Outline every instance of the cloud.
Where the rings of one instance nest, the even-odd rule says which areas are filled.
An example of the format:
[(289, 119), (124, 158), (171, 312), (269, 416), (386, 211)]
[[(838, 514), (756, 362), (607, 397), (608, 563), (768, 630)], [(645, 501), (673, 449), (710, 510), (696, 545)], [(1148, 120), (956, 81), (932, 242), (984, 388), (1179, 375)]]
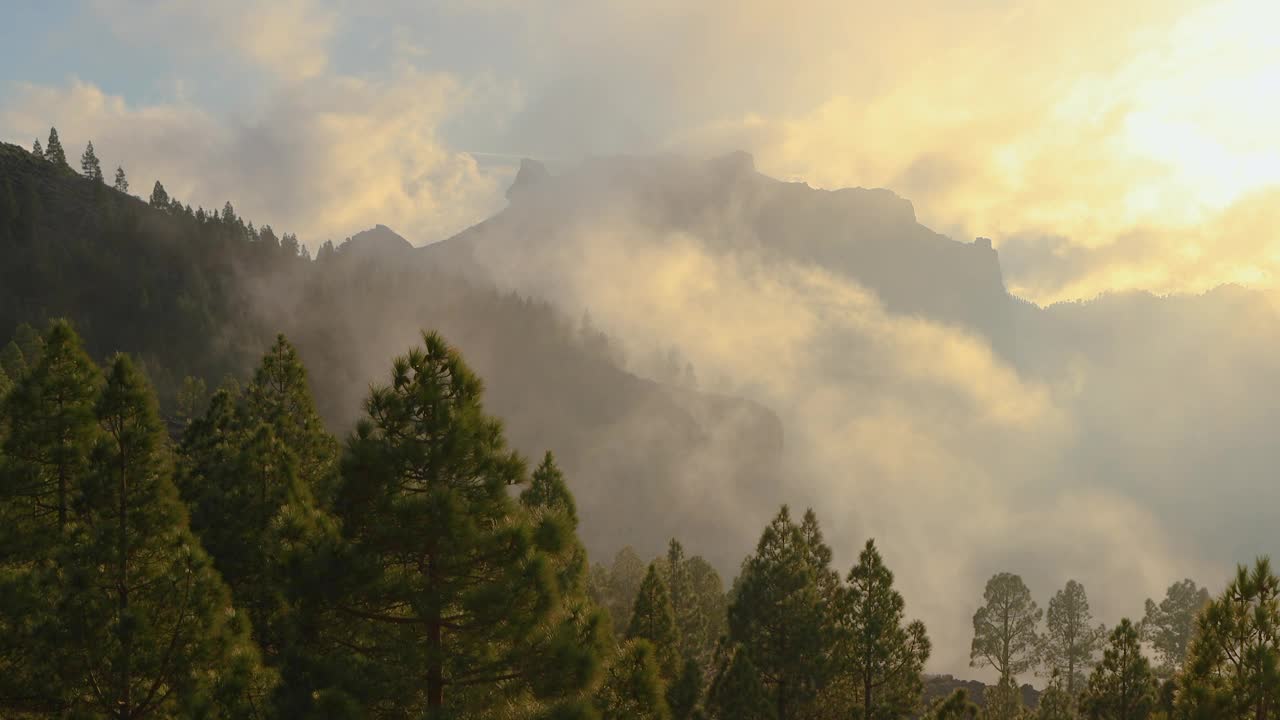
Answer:
[[(484, 2), (456, 4), (486, 18), (515, 13), (524, 20), (524, 32), (508, 51), (521, 60), (529, 100), (511, 124), (509, 146), (535, 149), (550, 156), (673, 149), (702, 155), (748, 149), (764, 172), (825, 187), (888, 187), (913, 201), (924, 223), (962, 240), (980, 235), (1025, 245), (1047, 238), (1042, 271), (1063, 276), (1049, 286), (1011, 269), (1011, 285), (1041, 303), (1117, 289), (1198, 291), (1207, 285), (1244, 279), (1237, 262), (1213, 263), (1196, 277), (1179, 269), (1187, 234), (1204, 234), (1203, 224), (1249, 194), (1280, 184), (1280, 149), (1272, 130), (1280, 120), (1280, 104), (1268, 90), (1280, 68), (1280, 53), (1269, 32), (1280, 12), (1265, 0), (1073, 3), (993, 1), (948, 5), (919, 1), (891, 4), (806, 1), (785, 8), (766, 2)], [(1065, 254), (1089, 261), (1088, 267), (1056, 259)], [(1141, 257), (1114, 267), (1098, 263)]]
[(890, 314), (871, 292), (820, 267), (759, 257), (748, 251), (717, 252), (693, 232), (664, 232), (624, 212), (605, 209), (548, 242), (491, 248), (480, 256), (502, 285), (550, 298), (569, 310), (587, 308), (601, 326), (638, 347), (677, 347), (703, 376), (720, 378), (711, 388), (754, 398), (779, 413), (786, 431), (785, 469), (766, 498), (744, 498), (712, 471), (696, 484), (709, 513), (738, 515), (741, 535), (717, 541), (746, 550), (779, 504), (815, 508), (843, 573), (866, 538), (876, 536), (907, 599), (909, 613), (925, 621), (935, 642), (931, 670), (965, 673), (971, 616), (988, 576), (1007, 569), (1023, 573), (1038, 598), (1046, 598), (1069, 578), (1078, 578), (1091, 590), (1095, 613), (1109, 622), (1139, 612), (1143, 596), (1160, 594), (1171, 579), (1188, 574), (1215, 581), (1213, 567), (1169, 534), (1168, 517), (1158, 515), (1127, 488), (1080, 480), (1078, 388), (1057, 375), (1031, 379), (996, 356), (985, 339), (928, 320)]
[(191, 0), (91, 0), (90, 7), (114, 34), (128, 41), (164, 46), (173, 54), (208, 62), (225, 63), (228, 49), (235, 53), (233, 57), (268, 71), (279, 78), (291, 81), (307, 79), (322, 74), (328, 66), (328, 44), (336, 31), (338, 14), (317, 0), (224, 0), (214, 3)]
[(378, 223), (389, 224), (418, 241), (440, 239), (484, 217), (500, 199), (501, 176), (481, 169), (471, 156), (448, 149), (439, 138), (438, 127), (467, 102), (467, 90), (450, 76), (404, 68), (382, 81), (329, 75), (294, 84), (272, 96), (248, 117), (220, 116), (184, 101), (135, 106), (77, 79), (62, 87), (23, 85), (0, 115), (0, 133), (27, 146), (29, 137), (43, 137), (50, 124), (57, 125), (67, 147), (75, 149), (92, 139), (104, 166), (124, 165), (137, 194), (146, 195), (157, 178), (181, 201), (216, 209), (229, 199), (246, 219), (296, 233), (313, 248), (327, 238), (337, 239)]

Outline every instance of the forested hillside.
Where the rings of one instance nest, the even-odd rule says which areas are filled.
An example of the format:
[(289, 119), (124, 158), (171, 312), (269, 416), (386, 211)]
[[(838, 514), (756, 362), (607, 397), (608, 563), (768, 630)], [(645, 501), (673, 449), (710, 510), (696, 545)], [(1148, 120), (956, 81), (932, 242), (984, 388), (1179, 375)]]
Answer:
[[(0, 145), (0, 332), (11, 335), (22, 322), (41, 327), (49, 318), (68, 317), (83, 336), (92, 358), (128, 351), (155, 385), (166, 417), (179, 422), (226, 380), (243, 376), (258, 351), (279, 331), (289, 335), (312, 370), (319, 410), (331, 432), (345, 434), (358, 414), (366, 387), (378, 378), (385, 362), (422, 328), (436, 328), (464, 350), (485, 377), (490, 407), (507, 423), (514, 446), (530, 453), (553, 446), (573, 478), (580, 504), (592, 511), (582, 529), (590, 547), (613, 553), (620, 537), (656, 553), (679, 527), (694, 527), (692, 540), (715, 538), (731, 519), (699, 513), (708, 489), (696, 480), (707, 472), (730, 478), (744, 500), (769, 488), (782, 444), (782, 428), (769, 410), (739, 399), (702, 393), (687, 385), (666, 385), (637, 377), (619, 366), (617, 345), (585, 319), (566, 317), (550, 306), (443, 270), (385, 227), (362, 233), (336, 249), (328, 242), (312, 260), (294, 236), (240, 219), (229, 202), (216, 213), (182, 204), (156, 183), (148, 203), (11, 145)], [(737, 562), (727, 549), (709, 542), (719, 568)]]
[[(484, 410), (482, 383), (456, 351), (434, 332), (392, 363), (388, 383), (371, 388), (355, 430), (341, 444), (323, 428), (295, 348), (280, 335), (242, 386), (222, 389), (170, 440), (148, 381), (126, 354), (97, 367), (68, 322), (54, 320), (43, 334), (17, 337), (0, 373), (0, 708), (7, 717), (145, 718), (714, 718), (1037, 718), (1264, 717), (1280, 692), (1275, 674), (1279, 582), (1265, 558), (1240, 572), (1217, 600), (1190, 580), (1173, 584), (1160, 604), (1148, 599), (1141, 623), (1095, 624), (1084, 587), (1072, 579), (1041, 609), (1016, 573), (993, 575), (973, 619), (972, 665), (996, 671), (996, 686), (966, 685), (922, 674), (933, 647), (924, 623), (912, 619), (874, 540), (868, 540), (847, 576), (836, 569), (813, 510), (796, 519), (785, 504), (763, 531), (728, 592), (714, 567), (672, 538), (666, 554), (647, 563), (627, 547), (609, 565), (591, 564), (577, 534), (580, 510), (551, 451), (534, 466), (506, 445), (502, 424)], [(1032, 673), (1048, 679), (1040, 695), (1017, 682)]]

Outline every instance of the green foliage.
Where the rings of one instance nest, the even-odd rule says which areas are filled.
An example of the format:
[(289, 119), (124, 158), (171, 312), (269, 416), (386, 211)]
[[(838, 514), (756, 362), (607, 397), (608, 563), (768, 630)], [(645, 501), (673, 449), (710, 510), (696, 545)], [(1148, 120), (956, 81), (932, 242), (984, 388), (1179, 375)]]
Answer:
[(665, 686), (661, 678), (653, 647), (646, 640), (631, 640), (624, 643), (608, 666), (603, 683), (595, 698), (595, 706), (603, 720), (668, 720), (671, 716), (665, 700)]
[(673, 720), (690, 720), (698, 709), (698, 705), (702, 694), (703, 671), (701, 666), (694, 658), (685, 658), (678, 677), (670, 685), (667, 692), (667, 701)]
[(1273, 714), (1280, 705), (1280, 582), (1272, 572), (1269, 558), (1258, 558), (1252, 569), (1242, 565), (1225, 591), (1206, 606), (1200, 615), (1197, 635), (1192, 643), (1186, 666), (1180, 678), (1175, 708), (1179, 718), (1261, 718)]
[(122, 167), (118, 166), (115, 173), (113, 185), (114, 189), (122, 193), (128, 193), (129, 185), (125, 172)]
[(25, 552), (29, 543), (40, 545), (48, 541), (50, 532), (63, 530), (69, 523), (77, 489), (77, 480), (86, 469), (93, 430), (93, 405), (97, 391), (99, 371), (82, 349), (79, 338), (67, 322), (52, 323), (37, 365), (19, 376), (19, 381), (5, 401), (4, 410), (8, 432), (4, 445), (5, 462), (0, 469), (3, 485), (0, 493), (7, 516), (0, 522), (7, 537), (1, 545), (7, 550)]
[(653, 647), (660, 672), (665, 682), (673, 682), (680, 668), (679, 635), (673, 610), (665, 580), (655, 564), (651, 564), (642, 582), (634, 604), (633, 611), (626, 633), (626, 640), (641, 639), (648, 641)]
[(1010, 679), (1000, 679), (995, 686), (987, 688), (984, 694), (984, 706), (981, 714), (982, 720), (1024, 720), (1028, 714), (1024, 706), (1021, 692), (1017, 685)]
[(1157, 683), (1149, 662), (1142, 651), (1138, 628), (1125, 617), (1110, 635), (1102, 660), (1090, 676), (1086, 692), (1081, 704), (1088, 717), (1100, 720), (1147, 720), (1155, 707)]
[(1016, 690), (1016, 677), (1035, 668), (1039, 640), (1037, 627), (1043, 614), (1032, 598), (1030, 592), (1020, 577), (1010, 573), (998, 573), (989, 580), (984, 591), (984, 604), (973, 616), (974, 636), (971, 647), (971, 665), (975, 667), (989, 666), (995, 669), (1003, 682)]
[(885, 565), (873, 540), (868, 540), (849, 576), (839, 609), (841, 636), (847, 646), (838, 654), (839, 671), (852, 677), (852, 687), (861, 693), (860, 707), (856, 717), (873, 720), (903, 717), (918, 709), (922, 690), (921, 674), (931, 650), (924, 626), (919, 620), (907, 623), (904, 618), (905, 601), (893, 587), (893, 574)]
[[(204, 415), (187, 425), (180, 452), (180, 485), (191, 508), (192, 523), (254, 627), (254, 635), (269, 664), (279, 669), (284, 679), (275, 698), (281, 715), (293, 717), (313, 716), (332, 703), (339, 707), (354, 702), (347, 690), (344, 661), (319, 659), (334, 654), (330, 634), (322, 632), (332, 613), (323, 606), (323, 574), (339, 570), (327, 557), (338, 551), (337, 525), (321, 511), (308, 483), (301, 477), (299, 454), (332, 447), (334, 441), (319, 427), (300, 364), (282, 336), (265, 356), (243, 399), (226, 389), (215, 393)], [(190, 394), (203, 393), (203, 382)]]
[(1160, 662), (1155, 671), (1162, 677), (1171, 677), (1182, 669), (1196, 631), (1196, 620), (1200, 613), (1210, 602), (1209, 590), (1200, 587), (1190, 578), (1170, 585), (1165, 597), (1158, 605), (1149, 598), (1145, 605), (1145, 615), (1141, 627), (1144, 639), (1150, 642)]
[[(28, 372), (24, 370), (0, 404), (0, 430), (5, 431), (0, 458), (0, 609), (0, 709), (27, 707), (63, 708), (64, 696), (51, 663), (50, 647), (59, 622), (57, 604), (60, 553), (70, 526), (96, 432), (94, 406), (101, 374), (80, 348), (78, 337), (66, 322), (56, 322), (50, 327), (47, 351), (39, 353), (39, 362)], [(10, 343), (10, 366), (23, 355), (15, 343)]]
[[(506, 448), (500, 424), (482, 412), (480, 381), (438, 335), (425, 333), (423, 346), (394, 361), (391, 385), (374, 389), (366, 404), (367, 413), (348, 442), (336, 510), (356, 561), (338, 602), (371, 693), (369, 702), (390, 713), (440, 717), (464, 711), (479, 716), (510, 703), (556, 705), (579, 695), (593, 682), (600, 623), (583, 624), (570, 610), (578, 605), (561, 596), (554, 571), (555, 560), (537, 546), (537, 524), (508, 491), (526, 483), (523, 461)], [(420, 670), (415, 677), (402, 672), (406, 666)]]
[(833, 669), (829, 643), (835, 632), (834, 611), (840, 579), (829, 567), (830, 551), (824, 544), (814, 522), (803, 527), (792, 522), (788, 509), (784, 506), (762, 534), (755, 553), (746, 559), (737, 584), (737, 592), (729, 611), (729, 635), (761, 675), (761, 680), (770, 693), (779, 720), (791, 718), (815, 698), (831, 677)]
[(44, 150), (38, 138), (34, 142), (31, 150), (31, 154), (36, 157), (41, 159), (45, 158)]
[(4, 371), (8, 377), (14, 380), (18, 379), (27, 371), (28, 367), (26, 360), (21, 350), (15, 341), (11, 341), (2, 349), (0, 349), (0, 370)]
[(65, 152), (59, 138), (56, 128), (51, 127), (50, 131), (43, 155), (46, 160), (60, 167), (70, 169)]
[(644, 562), (630, 545), (618, 551), (609, 567), (597, 565), (592, 568), (590, 578), (590, 589), (592, 600), (601, 607), (607, 610), (616, 631), (624, 631), (631, 616), (635, 599), (648, 569)]
[(16, 328), (13, 341), (17, 344), (28, 367), (36, 365), (40, 361), (46, 340), (43, 335), (30, 325), (26, 323), (21, 323)]
[(86, 178), (99, 183), (103, 182), (104, 178), (100, 163), (95, 153), (92, 142), (89, 141), (81, 158), (81, 172)]
[(277, 436), (296, 455), (299, 478), (317, 498), (327, 501), (332, 496), (337, 457), (337, 442), (325, 429), (315, 407), (306, 372), (294, 348), (283, 335), (278, 335), (275, 342), (264, 356), (246, 392), (245, 403), (250, 423), (267, 423)]
[(185, 427), (196, 418), (204, 413), (207, 405), (208, 393), (206, 384), (203, 379), (188, 376), (184, 378), (176, 400), (176, 418), (180, 426)]
[(1069, 698), (1074, 698), (1078, 690), (1083, 687), (1084, 673), (1093, 666), (1096, 654), (1105, 639), (1106, 631), (1102, 625), (1093, 626), (1086, 590), (1078, 581), (1072, 580), (1050, 600), (1046, 617), (1046, 629), (1042, 638), (1041, 661), (1051, 676), (1055, 676)]
[(1035, 715), (1036, 720), (1074, 720), (1077, 716), (1075, 695), (1068, 692), (1063, 686), (1060, 678), (1054, 677), (1040, 696)]
[(125, 718), (160, 717), (258, 717), (273, 678), (259, 664), (245, 617), (235, 612), (226, 589), (186, 523), (185, 515), (171, 480), (167, 443), (149, 387), (129, 359), (121, 355), (113, 362), (95, 409), (101, 431), (93, 452), (92, 471), (85, 476), (80, 521), (59, 559), (67, 580), (58, 615), (65, 624), (57, 639), (56, 664), (72, 692), (66, 694), (72, 716)]
[(154, 185), (149, 199), (149, 203), (152, 208), (159, 210), (168, 210), (171, 204), (170, 197), (160, 181), (158, 179)]
[(737, 646), (725, 653), (709, 691), (706, 705), (709, 717), (715, 720), (776, 720), (776, 706), (761, 683), (759, 671), (753, 666), (747, 654)]
[(966, 689), (957, 689), (951, 694), (935, 702), (922, 716), (922, 720), (972, 720), (978, 717), (980, 709), (977, 705), (970, 701)]

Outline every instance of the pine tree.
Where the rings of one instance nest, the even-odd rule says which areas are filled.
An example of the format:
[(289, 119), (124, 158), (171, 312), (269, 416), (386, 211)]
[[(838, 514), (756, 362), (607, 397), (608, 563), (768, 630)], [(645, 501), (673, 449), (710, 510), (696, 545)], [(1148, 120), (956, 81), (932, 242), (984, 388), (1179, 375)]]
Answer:
[(38, 138), (34, 142), (32, 147), (31, 154), (40, 159), (47, 159), (43, 148)]
[(692, 603), (697, 606), (696, 616), (701, 622), (700, 630), (702, 634), (700, 648), (696, 642), (691, 644), (695, 652), (695, 656), (705, 668), (711, 665), (717, 644), (721, 638), (727, 631), (728, 600), (721, 577), (712, 565), (705, 559), (697, 554), (686, 559), (686, 571), (690, 582)]
[(483, 414), (480, 383), (457, 354), (437, 334), (423, 334), (424, 345), (394, 361), (391, 385), (374, 389), (366, 403), (367, 414), (348, 441), (336, 509), (356, 561), (339, 602), (374, 703), (385, 713), (440, 718), (463, 711), (477, 717), (512, 702), (554, 706), (574, 702), (594, 679), (587, 673), (562, 671), (592, 666), (576, 656), (596, 649), (581, 644), (580, 629), (564, 611), (577, 605), (560, 596), (553, 559), (537, 547), (536, 522), (508, 491), (527, 482), (523, 461), (506, 447), (499, 422)]
[(709, 637), (709, 622), (703, 613), (705, 603), (699, 602), (693, 582), (690, 560), (685, 554), (683, 546), (673, 537), (669, 542), (664, 568), (679, 636), (679, 651), (681, 658), (691, 658), (701, 664), (707, 661), (707, 651), (713, 647), (714, 639)]
[(625, 546), (615, 554), (613, 561), (609, 567), (598, 565), (592, 570), (591, 593), (593, 602), (607, 610), (616, 632), (624, 632), (631, 615), (636, 595), (647, 571), (647, 566), (631, 546)]
[(1252, 570), (1242, 565), (1237, 568), (1236, 576), (1223, 593), (1209, 603), (1200, 614), (1197, 633), (1178, 683), (1176, 709), (1179, 717), (1198, 718), (1275, 717), (1280, 710), (1280, 580), (1272, 573), (1269, 558), (1257, 559)]
[(971, 665), (975, 667), (992, 666), (1003, 680), (1015, 687), (1017, 676), (1035, 668), (1039, 639), (1037, 628), (1043, 614), (1020, 577), (1010, 573), (998, 573), (988, 581), (984, 594), (985, 604), (973, 616), (974, 636), (971, 647)]
[(113, 189), (123, 193), (127, 193), (129, 189), (129, 184), (125, 172), (122, 167), (118, 166), (115, 173)]
[(666, 583), (655, 564), (651, 564), (640, 587), (626, 633), (626, 639), (644, 639), (653, 646), (660, 672), (665, 682), (672, 683), (680, 669), (679, 635)]
[(645, 640), (633, 640), (625, 643), (607, 668), (601, 688), (597, 691), (594, 704), (602, 720), (667, 720), (671, 717), (664, 697), (665, 687), (661, 678), (653, 647)]
[(690, 720), (697, 709), (702, 692), (702, 681), (703, 671), (698, 662), (692, 658), (686, 658), (683, 662), (680, 672), (674, 681), (669, 685), (667, 693), (667, 703), (672, 716), (673, 720)]
[(312, 493), (323, 502), (330, 500), (335, 480), (337, 453), (337, 442), (325, 429), (316, 409), (310, 389), (306, 370), (293, 347), (283, 335), (278, 335), (275, 342), (264, 356), (246, 392), (246, 405), (250, 423), (267, 423), (297, 458), (299, 476)]
[(861, 692), (861, 719), (900, 717), (910, 714), (918, 706), (923, 688), (921, 674), (931, 649), (923, 624), (918, 621), (904, 623), (904, 599), (893, 587), (893, 574), (884, 564), (873, 540), (868, 540), (848, 578), (848, 584), (840, 605), (840, 622), (847, 645), (838, 661), (843, 672), (852, 676), (854, 687)]
[(81, 158), (81, 167), (84, 177), (102, 184), (104, 178), (100, 163), (94, 151), (93, 143), (89, 141)]
[[(67, 692), (54, 659), (60, 628), (64, 626), (56, 603), (61, 574), (59, 558), (74, 516), (74, 505), (95, 434), (94, 405), (100, 373), (80, 348), (79, 339), (65, 322), (56, 322), (50, 326), (47, 350), (38, 353), (39, 362), (28, 372), (24, 363), (15, 385), (0, 396), (0, 432), (4, 432), (0, 460), (0, 603), (0, 709), (4, 715), (25, 709), (59, 712), (65, 709)], [(8, 366), (23, 358), (16, 343), (9, 343)]]
[(11, 341), (2, 349), (0, 349), (0, 370), (2, 370), (13, 380), (19, 379), (28, 370), (28, 365), (24, 356), (21, 350), (16, 342)]
[(775, 705), (768, 696), (760, 680), (760, 674), (752, 664), (746, 653), (739, 648), (731, 648), (723, 657), (720, 668), (708, 692), (707, 705), (708, 714), (714, 720), (776, 720)]
[(755, 553), (745, 561), (737, 585), (737, 594), (729, 610), (729, 636), (758, 670), (775, 706), (778, 720), (793, 718), (826, 684), (831, 674), (830, 640), (834, 634), (833, 588), (838, 587), (838, 575), (833, 582), (828, 579), (836, 573), (820, 564), (830, 558), (830, 551), (822, 544), (820, 534), (803, 530), (791, 520), (789, 510), (784, 506), (762, 534)]
[(1041, 656), (1046, 670), (1057, 677), (1068, 697), (1074, 698), (1083, 686), (1083, 676), (1094, 664), (1096, 654), (1105, 639), (1106, 629), (1100, 625), (1094, 627), (1085, 589), (1078, 581), (1071, 580), (1050, 600), (1046, 617), (1046, 629), (1042, 641)]
[(7, 535), (0, 547), (17, 552), (28, 542), (43, 543), (50, 532), (63, 530), (70, 523), (78, 478), (87, 466), (90, 441), (93, 434), (93, 408), (99, 371), (82, 349), (79, 338), (67, 322), (59, 321), (51, 325), (38, 364), (22, 375), (3, 406), (9, 432), (4, 444), (5, 461), (1, 474), (3, 504), (9, 516), (0, 521)]
[(149, 203), (152, 208), (159, 210), (165, 210), (169, 209), (170, 203), (170, 197), (159, 180), (156, 181), (149, 199)]
[(45, 339), (42, 334), (27, 323), (21, 323), (14, 331), (13, 341), (17, 344), (28, 367), (32, 367), (39, 363), (44, 349)]
[(1149, 598), (1145, 605), (1145, 615), (1141, 628), (1144, 639), (1150, 642), (1160, 662), (1156, 669), (1159, 677), (1171, 677), (1181, 670), (1195, 634), (1197, 616), (1210, 602), (1209, 590), (1199, 587), (1192, 579), (1185, 579), (1171, 585), (1166, 592), (1166, 596), (1158, 605)]
[(1100, 720), (1147, 720), (1155, 706), (1157, 683), (1148, 660), (1143, 654), (1138, 629), (1125, 617), (1111, 634), (1102, 660), (1091, 675), (1082, 705), (1088, 716)]
[(44, 153), (45, 159), (61, 167), (70, 168), (56, 129), (51, 127)]
[(112, 364), (95, 410), (101, 431), (83, 487), (83, 511), (75, 538), (64, 554), (62, 565), (67, 568), (68, 586), (60, 614), (65, 620), (63, 668), (80, 671), (71, 714), (118, 718), (219, 716), (258, 717), (272, 678), (260, 667), (244, 616), (235, 612), (224, 584), (187, 526), (185, 514), (171, 480), (166, 440), (150, 389), (128, 357), (118, 356)]

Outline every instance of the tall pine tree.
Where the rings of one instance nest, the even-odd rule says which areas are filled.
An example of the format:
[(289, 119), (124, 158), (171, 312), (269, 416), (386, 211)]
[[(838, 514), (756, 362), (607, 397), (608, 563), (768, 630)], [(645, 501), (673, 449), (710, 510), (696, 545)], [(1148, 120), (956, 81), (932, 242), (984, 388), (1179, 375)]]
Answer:
[(65, 152), (59, 138), (56, 128), (51, 127), (50, 131), (44, 152), (45, 159), (63, 168), (70, 169)]
[(437, 334), (423, 334), (424, 345), (395, 360), (390, 385), (374, 389), (366, 403), (368, 417), (360, 422), (348, 443), (336, 509), (357, 561), (339, 605), (352, 634), (351, 649), (359, 655), (374, 706), (384, 713), (442, 718), (464, 712), (477, 717), (513, 703), (553, 708), (574, 705), (594, 679), (579, 673), (562, 673), (564, 666), (580, 668), (588, 663), (566, 659), (595, 649), (580, 646), (579, 628), (567, 621), (567, 609), (577, 605), (561, 595), (552, 557), (538, 547), (536, 522), (509, 492), (527, 482), (523, 461), (506, 447), (499, 422), (485, 414), (481, 405), (482, 383)]
[(1087, 596), (1083, 585), (1073, 579), (1050, 600), (1046, 617), (1046, 629), (1042, 639), (1041, 658), (1046, 670), (1057, 679), (1069, 698), (1074, 698), (1083, 686), (1084, 675), (1094, 664), (1096, 654), (1106, 637), (1105, 627), (1093, 624)]
[(735, 598), (729, 610), (730, 639), (739, 644), (740, 650), (761, 675), (762, 682), (770, 694), (778, 720), (795, 718), (827, 683), (832, 674), (830, 641), (834, 634), (834, 607), (839, 576), (823, 564), (831, 557), (815, 528), (804, 529), (792, 521), (788, 508), (784, 506), (763, 533), (755, 551), (744, 563)]
[(100, 432), (82, 491), (82, 511), (75, 538), (64, 551), (61, 564), (67, 571), (67, 587), (59, 613), (64, 622), (59, 666), (71, 687), (72, 714), (127, 719), (150, 717), (261, 717), (272, 677), (261, 668), (245, 616), (235, 611), (226, 587), (190, 530), (172, 478), (165, 436), (150, 388), (128, 357), (118, 356), (113, 362), (95, 409)]
[[(1101, 720), (1148, 720), (1155, 706), (1157, 683), (1149, 663), (1142, 650), (1138, 628), (1125, 617), (1111, 634), (1102, 660), (1091, 675), (1082, 705), (1089, 717)], [(1256, 715), (1260, 719), (1266, 715)]]
[(1272, 573), (1269, 558), (1258, 558), (1252, 569), (1241, 565), (1229, 586), (1203, 610), (1199, 619), (1198, 632), (1178, 684), (1176, 707), (1179, 716), (1194, 718), (1273, 718), (1280, 714), (1280, 580)]
[(316, 409), (310, 389), (306, 370), (293, 347), (283, 335), (278, 335), (276, 341), (264, 356), (246, 392), (246, 407), (251, 422), (268, 424), (280, 440), (297, 457), (298, 473), (304, 483), (317, 498), (328, 500), (333, 490), (337, 453), (337, 442), (325, 429)]
[(905, 601), (893, 587), (893, 574), (885, 565), (873, 540), (868, 540), (848, 578), (848, 583), (840, 608), (840, 622), (847, 645), (838, 660), (842, 671), (852, 676), (854, 688), (861, 693), (861, 713), (856, 716), (868, 720), (902, 717), (916, 711), (923, 688), (921, 674), (931, 649), (923, 624), (918, 621), (907, 623), (904, 618)]
[(674, 681), (680, 668), (679, 635), (668, 589), (662, 575), (655, 564), (651, 564), (640, 587), (626, 634), (626, 639), (644, 639), (654, 647), (659, 668), (665, 682), (670, 683)]
[(65, 320), (51, 324), (38, 363), (21, 377), (5, 404), (8, 432), (4, 447), (6, 460), (0, 472), (0, 495), (12, 515), (4, 519), (2, 532), (14, 534), (0, 546), (17, 551), (28, 542), (41, 543), (48, 532), (63, 529), (70, 523), (77, 480), (87, 465), (93, 427), (93, 409), (100, 373), (82, 349), (79, 337)]
[(1150, 642), (1160, 662), (1156, 672), (1163, 677), (1171, 677), (1182, 669), (1196, 631), (1196, 620), (1200, 613), (1210, 602), (1209, 590), (1198, 586), (1192, 579), (1185, 579), (1171, 585), (1167, 590), (1165, 598), (1158, 604), (1149, 598), (1145, 604), (1145, 615), (1141, 625), (1144, 639)]
[(998, 573), (989, 580), (984, 591), (984, 604), (973, 616), (974, 636), (971, 647), (971, 665), (978, 667), (990, 666), (996, 670), (1002, 680), (1016, 688), (1016, 677), (1036, 667), (1039, 638), (1037, 628), (1043, 613), (1035, 603), (1021, 577), (1010, 573)]
[[(56, 604), (61, 582), (60, 555), (75, 517), (75, 503), (88, 462), (96, 431), (94, 410), (100, 373), (81, 348), (79, 338), (65, 321), (52, 323), (44, 350), (34, 354), (40, 359), (29, 372), (24, 369), (0, 406), (0, 432), (5, 432), (0, 460), (0, 633), (0, 708), (9, 713), (24, 709), (62, 712), (66, 707), (65, 683), (59, 682), (51, 649), (57, 645), (57, 630), (63, 626)], [(23, 356), (15, 343), (10, 343), (10, 367)], [(36, 343), (27, 338), (29, 349)]]
[(94, 150), (93, 143), (89, 141), (82, 155), (81, 160), (81, 171), (84, 177), (99, 183), (103, 182), (104, 178), (100, 163)]

